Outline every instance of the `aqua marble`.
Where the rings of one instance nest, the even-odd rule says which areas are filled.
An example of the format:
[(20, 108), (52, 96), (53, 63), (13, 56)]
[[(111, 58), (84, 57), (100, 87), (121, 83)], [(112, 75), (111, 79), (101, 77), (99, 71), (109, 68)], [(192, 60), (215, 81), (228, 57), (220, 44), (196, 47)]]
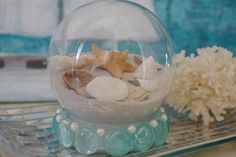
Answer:
[(156, 138), (155, 140), (155, 144), (156, 146), (160, 146), (164, 144), (168, 136), (169, 131), (168, 122), (169, 121), (160, 120), (159, 119), (158, 124), (156, 128), (154, 128)]
[(57, 133), (56, 133), (59, 143), (64, 147), (68, 148), (68, 147), (72, 146), (73, 142), (73, 133), (70, 129), (70, 125), (68, 121), (63, 120), (58, 126), (57, 129)]
[[(125, 127), (104, 129), (102, 128), (86, 128), (77, 122), (74, 121), (68, 116), (70, 112), (66, 113), (66, 110), (62, 110), (59, 114), (59, 112), (53, 117), (52, 122), (52, 126), (56, 131), (55, 133), (61, 146), (66, 148), (73, 145), (78, 152), (85, 155), (91, 155), (95, 153), (99, 150), (103, 150), (113, 156), (121, 156), (125, 155), (131, 151), (145, 152), (149, 149), (154, 145), (159, 146), (164, 144), (167, 138), (169, 130), (169, 119), (167, 115), (164, 110), (157, 111), (148, 118), (149, 119), (140, 123), (135, 123), (132, 125), (130, 124)], [(72, 124), (77, 124), (79, 128), (71, 130)], [(134, 128), (130, 130), (128, 126), (133, 126)]]
[(153, 145), (155, 137), (153, 129), (150, 125), (146, 124), (141, 124), (136, 130), (134, 134), (134, 149), (137, 151), (143, 152), (146, 151)]
[(114, 156), (122, 156), (126, 154), (130, 151), (131, 151), (132, 147), (132, 137), (128, 131), (121, 129), (116, 129), (118, 130), (111, 131), (106, 134), (105, 141), (104, 140), (105, 149), (108, 153)]
[(169, 133), (170, 130), (170, 120), (168, 114), (167, 117), (166, 123), (167, 127)]
[(153, 118), (158, 120), (161, 119), (161, 118), (163, 114), (163, 113), (158, 110), (159, 111), (157, 111), (153, 114)]
[(98, 137), (96, 133), (92, 130), (87, 128), (82, 128), (84, 129), (81, 129), (76, 133), (74, 141), (74, 146), (78, 152), (82, 153), (83, 154), (90, 155), (96, 152), (98, 148)]
[(59, 114), (60, 113), (56, 114), (55, 114), (52, 119), (51, 124), (53, 134), (56, 134), (57, 130), (58, 122), (57, 124), (56, 118)]
[(167, 115), (166, 116), (167, 120), (166, 118), (166, 123), (169, 131), (170, 127), (170, 121), (169, 117), (167, 113), (163, 113), (160, 111), (156, 111), (154, 114), (155, 119), (158, 121), (161, 121), (159, 120), (164, 121), (163, 119), (163, 115)]

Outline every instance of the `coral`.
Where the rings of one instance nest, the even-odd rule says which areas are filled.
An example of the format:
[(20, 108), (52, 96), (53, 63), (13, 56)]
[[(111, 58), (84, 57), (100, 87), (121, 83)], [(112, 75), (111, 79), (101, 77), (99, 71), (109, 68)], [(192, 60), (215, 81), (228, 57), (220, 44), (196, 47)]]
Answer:
[(203, 48), (197, 50), (197, 56), (192, 55), (189, 57), (185, 57), (185, 52), (183, 51), (177, 55), (174, 61), (176, 63), (175, 78), (174, 85), (167, 99), (167, 103), (174, 108), (177, 112), (190, 112), (189, 115), (193, 120), (202, 120), (204, 125), (208, 126), (210, 122), (217, 121), (222, 121), (226, 113), (226, 109), (235, 108), (236, 106), (236, 59), (233, 57), (231, 52), (221, 47), (214, 46), (210, 48)]

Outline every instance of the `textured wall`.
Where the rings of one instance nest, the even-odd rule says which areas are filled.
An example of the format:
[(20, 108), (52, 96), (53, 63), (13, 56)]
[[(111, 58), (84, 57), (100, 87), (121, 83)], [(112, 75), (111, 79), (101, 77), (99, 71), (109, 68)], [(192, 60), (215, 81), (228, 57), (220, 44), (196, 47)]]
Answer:
[(11, 54), (15, 55), (24, 54), (37, 54), (35, 55), (47, 54), (48, 45), (49, 43), (51, 34), (55, 29), (58, 23), (58, 17), (59, 13), (58, 4), (58, 0), (0, 0), (0, 55), (5, 55)]
[[(55, 30), (59, 21), (66, 15), (79, 6), (94, 0), (0, 0), (0, 55), (7, 55), (11, 54), (16, 55), (25, 55), (29, 54), (42, 55), (46, 55), (51, 35)], [(145, 6), (152, 10), (153, 10), (152, 0), (129, 0), (140, 3)]]
[(57, 20), (58, 13), (57, 0), (0, 0), (0, 33), (21, 34), (29, 35), (42, 36), (46, 36), (50, 34), (55, 28), (57, 24), (58, 18)]
[(166, 26), (168, 31), (172, 37), (176, 52), (182, 49), (186, 49), (190, 52), (195, 52), (196, 48), (208, 46), (215, 44), (225, 47), (236, 53), (236, 0), (154, 0), (155, 7), (157, 15), (160, 17)]
[[(184, 48), (190, 52), (195, 52), (196, 48), (208, 46), (215, 44), (225, 47), (236, 53), (236, 0), (131, 0), (137, 2), (138, 2), (155, 11), (157, 15), (161, 18), (173, 40), (174, 46), (177, 53), (179, 51)], [(52, 33), (55, 29), (60, 18), (67, 14), (72, 10), (80, 5), (93, 0), (0, 0), (0, 55), (4, 52), (16, 54), (27, 54), (32, 53), (41, 55), (47, 53), (48, 44)], [(63, 9), (60, 7), (64, 6)]]

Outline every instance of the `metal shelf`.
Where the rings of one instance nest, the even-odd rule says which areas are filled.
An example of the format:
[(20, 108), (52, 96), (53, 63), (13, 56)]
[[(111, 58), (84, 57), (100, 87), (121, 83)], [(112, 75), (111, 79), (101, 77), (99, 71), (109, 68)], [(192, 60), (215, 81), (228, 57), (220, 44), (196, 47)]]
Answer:
[[(5, 141), (17, 152), (30, 157), (47, 157), (65, 155), (73, 157), (79, 155), (73, 148), (65, 149), (61, 148), (57, 140), (53, 135), (51, 131), (51, 119), (55, 112), (59, 107), (58, 102), (27, 102), (23, 103), (0, 103), (0, 139)], [(210, 147), (219, 144), (231, 141), (236, 139), (236, 121), (235, 110), (230, 111), (224, 121), (219, 123), (215, 123), (208, 127), (204, 127), (201, 123), (191, 121), (184, 115), (177, 115), (174, 111), (167, 107), (165, 107), (171, 118), (171, 124), (170, 133), (166, 144), (160, 147), (155, 147), (144, 153), (131, 153), (126, 156), (129, 157), (139, 157), (148, 156), (152, 157), (159, 156), (175, 156)], [(95, 157), (110, 156), (106, 154), (101, 153), (93, 155)]]

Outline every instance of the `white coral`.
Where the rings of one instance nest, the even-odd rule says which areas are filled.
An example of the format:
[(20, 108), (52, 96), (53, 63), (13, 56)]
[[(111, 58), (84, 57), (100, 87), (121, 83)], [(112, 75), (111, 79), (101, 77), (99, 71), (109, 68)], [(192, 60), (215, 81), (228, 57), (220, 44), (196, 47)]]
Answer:
[(233, 57), (231, 52), (221, 47), (214, 46), (210, 48), (203, 48), (197, 50), (197, 56), (185, 57), (185, 52), (183, 51), (175, 57), (175, 62), (177, 66), (175, 73), (176, 77), (175, 76), (174, 86), (167, 99), (167, 103), (169, 103), (173, 108), (179, 112), (186, 112), (190, 111), (190, 116), (193, 120), (197, 120), (200, 118), (203, 122), (204, 125), (208, 125), (215, 120), (219, 121), (223, 120), (226, 113), (226, 109), (232, 108), (236, 107), (236, 59)]

